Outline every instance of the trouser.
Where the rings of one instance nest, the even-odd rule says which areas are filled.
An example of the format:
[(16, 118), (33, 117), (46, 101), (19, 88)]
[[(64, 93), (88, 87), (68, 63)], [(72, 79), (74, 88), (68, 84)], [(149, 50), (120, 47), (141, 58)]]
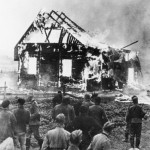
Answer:
[(22, 134), (17, 134), (17, 137), (20, 144), (21, 150), (26, 150), (26, 134), (24, 133), (20, 133)]
[[(138, 148), (140, 144), (141, 135), (142, 125), (141, 123), (131, 123), (130, 130), (130, 143), (132, 148), (137, 147)], [(136, 142), (134, 147), (134, 145), (134, 138), (136, 138)]]
[(40, 137), (39, 132), (39, 125), (29, 125), (29, 127), (27, 131), (27, 133), (26, 146), (27, 150), (29, 150), (30, 146), (30, 144), (32, 133), (34, 134), (34, 138), (37, 140), (40, 147), (41, 148), (42, 147), (43, 139)]
[(127, 122), (126, 124), (125, 135), (125, 139), (128, 140), (128, 137), (130, 133), (130, 122)]

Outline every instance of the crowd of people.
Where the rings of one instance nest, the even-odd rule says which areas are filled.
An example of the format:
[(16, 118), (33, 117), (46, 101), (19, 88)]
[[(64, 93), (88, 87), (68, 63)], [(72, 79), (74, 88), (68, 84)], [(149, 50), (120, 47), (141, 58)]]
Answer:
[[(8, 100), (3, 101), (1, 105), (3, 110), (0, 113), (0, 144), (5, 144), (7, 139), (13, 138), (14, 150), (19, 143), (21, 150), (28, 150), (30, 149), (32, 134), (33, 133), (35, 139), (37, 140), (40, 150), (111, 150), (111, 146), (109, 136), (111, 132), (115, 127), (114, 123), (108, 120), (104, 109), (100, 105), (102, 99), (98, 96), (92, 100), (90, 94), (84, 94), (84, 101), (72, 106), (70, 103), (70, 97), (61, 95), (63, 94), (59, 90), (57, 95), (53, 98), (52, 121), (54, 125), (45, 135), (44, 138), (41, 137), (39, 132), (40, 122), (40, 114), (37, 102), (33, 96), (29, 98), (30, 104), (30, 109), (28, 110), (24, 108), (25, 101), (22, 97), (17, 100), (18, 108), (12, 111), (9, 108), (10, 101)], [(128, 136), (130, 133), (130, 140), (131, 148), (139, 148), (141, 136), (142, 122), (142, 118), (147, 119), (147, 114), (145, 113), (140, 105), (138, 105), (138, 99), (137, 95), (132, 97), (133, 104), (127, 111), (126, 117), (127, 127), (128, 130), (125, 133), (125, 138), (124, 142), (128, 142)], [(9, 149), (13, 150), (12, 148)]]

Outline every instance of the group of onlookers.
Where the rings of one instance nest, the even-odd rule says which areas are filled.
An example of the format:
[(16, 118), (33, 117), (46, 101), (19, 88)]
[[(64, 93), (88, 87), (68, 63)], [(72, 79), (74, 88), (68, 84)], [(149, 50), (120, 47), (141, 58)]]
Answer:
[[(78, 149), (82, 150), (86, 150), (91, 142), (92, 139), (96, 134), (101, 133), (102, 133), (103, 127), (103, 126), (108, 120), (105, 113), (104, 109), (100, 106), (101, 99), (100, 97), (96, 97), (92, 102), (90, 94), (86, 94), (84, 95), (84, 99), (82, 102), (80, 101), (76, 103), (72, 106), (70, 101), (70, 97), (68, 96), (64, 96), (62, 100), (63, 101), (56, 99), (59, 98), (57, 94), (55, 98), (54, 96), (53, 103), (56, 104), (57, 101), (57, 105), (52, 105), (54, 106), (54, 107), (52, 111), (52, 117), (54, 121), (58, 122), (57, 119), (58, 116), (63, 114), (64, 115), (64, 119), (63, 126), (64, 130), (69, 132), (72, 133), (79, 130), (82, 131), (82, 140), (79, 141), (77, 145), (78, 145)], [(52, 138), (47, 138), (45, 139), (43, 144), (44, 148), (51, 142)], [(108, 122), (104, 129), (111, 128), (112, 131), (112, 123)], [(57, 143), (56, 149), (61, 148)], [(58, 126), (56, 130), (55, 128), (55, 131), (58, 130)], [(59, 138), (55, 137), (54, 139), (58, 139)], [(49, 148), (54, 148), (54, 147), (49, 146), (51, 147)], [(55, 135), (56, 137), (57, 133), (53, 135)], [(62, 147), (65, 149), (66, 149), (66, 147)], [(59, 141), (61, 141), (60, 138)], [(71, 149), (72, 148), (68, 149), (71, 150)]]
[[(10, 101), (6, 100), (1, 103), (2, 109), (0, 113), (0, 144), (3, 143), (10, 137), (14, 140), (14, 146), (17, 147), (19, 141), (21, 150), (28, 150), (30, 149), (32, 133), (33, 133), (35, 138), (38, 142), (40, 150), (110, 150), (111, 148), (109, 137), (111, 132), (116, 125), (108, 120), (104, 109), (100, 105), (101, 99), (98, 95), (92, 102), (90, 94), (85, 94), (83, 102), (80, 101), (74, 105), (71, 105), (70, 98), (69, 96), (63, 96), (60, 90), (53, 99), (52, 119), (54, 125), (46, 134), (43, 140), (39, 133), (40, 121), (40, 114), (37, 102), (32, 95), (29, 99), (30, 105), (30, 109), (28, 110), (24, 107), (25, 101), (22, 97), (17, 100), (18, 106), (16, 109), (11, 112), (9, 108)], [(138, 105), (138, 96), (132, 96), (133, 104), (128, 110), (126, 115), (126, 119), (128, 130), (130, 134), (130, 138), (131, 148), (139, 148), (141, 135), (142, 123), (142, 118), (147, 119), (147, 115), (143, 110), (141, 106)], [(127, 132), (124, 137), (126, 137), (124, 141), (127, 142)], [(134, 145), (134, 139), (136, 136), (136, 141)]]
[[(42, 146), (43, 140), (40, 136), (39, 134), (40, 118), (40, 114), (38, 109), (38, 105), (34, 98), (32, 97), (29, 98), (30, 102), (30, 106), (29, 110), (25, 109), (24, 107), (25, 101), (23, 98), (19, 98), (17, 101), (18, 106), (15, 110), (11, 111), (10, 112), (9, 107), (10, 101), (8, 100), (3, 101), (1, 105), (2, 106), (2, 110), (0, 113), (0, 143), (1, 143), (7, 139), (9, 137), (13, 138), (14, 143), (14, 147), (17, 148), (19, 143), (21, 150), (29, 150), (30, 146), (31, 136), (33, 132), (35, 138), (38, 142), (40, 149)], [(9, 150), (13, 150), (12, 148)]]

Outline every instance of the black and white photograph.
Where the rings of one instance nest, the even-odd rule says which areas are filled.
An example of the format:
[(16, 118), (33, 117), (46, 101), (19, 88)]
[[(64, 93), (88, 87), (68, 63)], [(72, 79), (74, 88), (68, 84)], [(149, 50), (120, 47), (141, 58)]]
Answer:
[(0, 3), (0, 74), (0, 150), (150, 150), (150, 0), (1, 0)]

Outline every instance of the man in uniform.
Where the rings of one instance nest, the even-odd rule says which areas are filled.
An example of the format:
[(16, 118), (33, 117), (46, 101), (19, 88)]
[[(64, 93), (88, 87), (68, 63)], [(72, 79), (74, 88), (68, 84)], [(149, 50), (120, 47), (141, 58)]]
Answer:
[[(145, 113), (140, 105), (138, 105), (138, 98), (137, 96), (133, 96), (132, 99), (133, 103), (133, 107), (132, 105), (128, 110), (126, 118), (126, 122), (130, 121), (131, 122), (130, 127), (130, 140), (131, 148), (135, 148), (133, 147), (139, 148), (141, 136), (142, 124), (142, 118), (147, 119), (147, 117), (146, 113)], [(134, 144), (134, 138), (136, 138), (136, 142)]]

